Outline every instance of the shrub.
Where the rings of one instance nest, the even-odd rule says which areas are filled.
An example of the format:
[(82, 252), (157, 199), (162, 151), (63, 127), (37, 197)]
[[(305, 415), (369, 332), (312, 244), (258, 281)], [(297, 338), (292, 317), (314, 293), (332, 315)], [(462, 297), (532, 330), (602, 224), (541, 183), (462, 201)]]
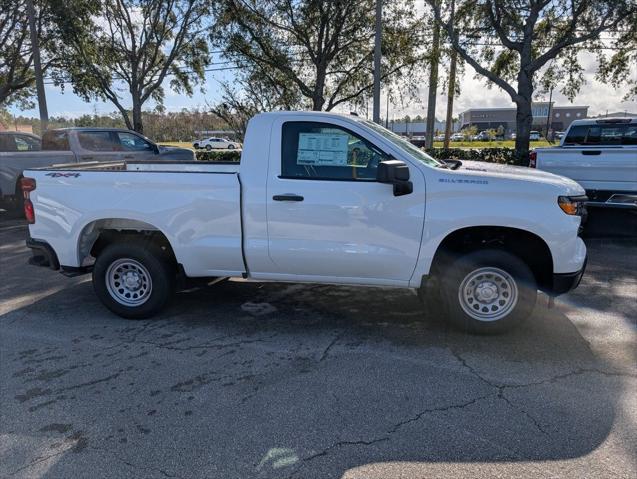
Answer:
[[(433, 148), (424, 150), (431, 156), (437, 159), (455, 159), (462, 160), (483, 161), (492, 163), (518, 165), (522, 164), (517, 159), (515, 155), (515, 150), (511, 148), (494, 148), (472, 149), (448, 148), (450, 149), (438, 148)], [(198, 161), (217, 162), (240, 162), (241, 151), (231, 150), (226, 150), (216, 151), (196, 151), (196, 158)]]
[(224, 150), (216, 151), (195, 151), (197, 161), (216, 162), (240, 162), (241, 153), (240, 151), (232, 150)]
[(438, 148), (433, 148), (429, 149), (425, 149), (426, 153), (439, 160), (450, 159), (481, 161), (503, 164), (520, 165), (522, 164), (515, 155), (515, 150), (511, 148), (493, 148), (471, 149), (449, 148), (450, 149)]

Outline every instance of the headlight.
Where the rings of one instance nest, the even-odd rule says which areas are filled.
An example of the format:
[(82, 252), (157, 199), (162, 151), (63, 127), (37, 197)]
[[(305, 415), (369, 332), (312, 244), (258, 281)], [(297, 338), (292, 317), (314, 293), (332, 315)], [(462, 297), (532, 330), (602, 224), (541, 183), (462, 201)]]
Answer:
[(558, 196), (558, 205), (566, 214), (571, 215), (586, 216), (586, 203), (588, 199), (587, 196)]

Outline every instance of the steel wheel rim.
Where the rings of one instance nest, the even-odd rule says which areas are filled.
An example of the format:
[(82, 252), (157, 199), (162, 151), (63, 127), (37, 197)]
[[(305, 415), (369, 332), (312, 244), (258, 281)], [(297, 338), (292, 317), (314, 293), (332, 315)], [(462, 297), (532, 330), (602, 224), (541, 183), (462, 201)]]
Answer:
[(512, 276), (502, 269), (491, 267), (483, 267), (472, 271), (466, 275), (460, 285), (458, 296), (461, 307), (465, 313), (475, 320), (488, 322), (497, 321), (507, 316), (516, 306), (519, 294), (516, 282)]
[(139, 306), (145, 303), (149, 298), (152, 292), (152, 281), (151, 276), (146, 267), (136, 260), (128, 258), (123, 258), (117, 260), (110, 264), (105, 274), (105, 277), (107, 289), (112, 298), (120, 304), (131, 307)]

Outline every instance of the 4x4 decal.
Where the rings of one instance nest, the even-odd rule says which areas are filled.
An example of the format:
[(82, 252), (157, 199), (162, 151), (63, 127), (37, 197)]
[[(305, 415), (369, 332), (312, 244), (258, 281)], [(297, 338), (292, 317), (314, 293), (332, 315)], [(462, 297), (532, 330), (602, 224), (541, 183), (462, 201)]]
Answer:
[(49, 176), (53, 178), (61, 178), (59, 177), (67, 178), (72, 177), (76, 178), (80, 176), (82, 174), (78, 173), (70, 173), (50, 172), (52, 173), (48, 173), (44, 176)]

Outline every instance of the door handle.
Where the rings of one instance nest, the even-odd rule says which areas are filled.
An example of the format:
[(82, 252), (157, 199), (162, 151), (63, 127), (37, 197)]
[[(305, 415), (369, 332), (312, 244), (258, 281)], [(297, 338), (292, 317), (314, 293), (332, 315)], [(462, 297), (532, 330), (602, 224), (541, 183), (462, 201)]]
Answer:
[(132, 155), (124, 155), (124, 159), (134, 159), (134, 156)]
[(285, 194), (281, 195), (274, 195), (273, 198), (274, 201), (292, 201), (299, 202), (304, 200), (304, 197), (299, 195), (293, 194)]
[(601, 150), (583, 150), (581, 151), (582, 155), (591, 156), (597, 155), (601, 155)]
[(82, 156), (82, 160), (85, 161), (92, 160), (95, 158), (92, 156)]

